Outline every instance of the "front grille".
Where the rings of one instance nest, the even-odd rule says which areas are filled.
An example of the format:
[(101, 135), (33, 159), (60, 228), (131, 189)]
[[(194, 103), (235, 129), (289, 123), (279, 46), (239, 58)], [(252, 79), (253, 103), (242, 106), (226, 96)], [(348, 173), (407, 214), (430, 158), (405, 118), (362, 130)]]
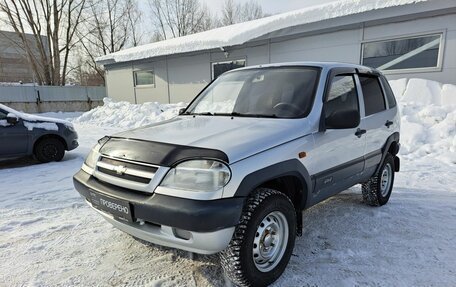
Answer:
[(158, 168), (153, 166), (141, 164), (105, 157), (102, 156), (97, 163), (97, 171), (102, 174), (108, 175), (122, 180), (145, 184), (149, 184), (158, 169)]
[(116, 172), (102, 167), (98, 167), (98, 170), (103, 173), (112, 176), (120, 178), (127, 180), (138, 182), (142, 183), (147, 184), (149, 183), (151, 179), (137, 176), (126, 174), (120, 175)]

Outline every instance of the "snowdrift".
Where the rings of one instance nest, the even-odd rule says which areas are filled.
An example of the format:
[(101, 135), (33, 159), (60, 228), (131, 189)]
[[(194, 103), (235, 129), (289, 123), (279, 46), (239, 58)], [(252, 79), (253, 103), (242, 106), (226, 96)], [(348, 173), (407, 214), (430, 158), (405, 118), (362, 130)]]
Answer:
[(187, 105), (185, 103), (169, 104), (160, 104), (156, 102), (150, 102), (142, 104), (132, 104), (126, 101), (116, 102), (109, 98), (104, 98), (103, 100), (104, 104), (83, 114), (74, 120), (73, 123), (82, 124), (91, 124), (101, 126), (117, 127), (126, 129), (135, 128), (142, 126), (169, 119), (177, 115), (179, 110)]
[[(456, 164), (456, 86), (428, 80), (411, 78), (389, 81), (398, 101), (401, 113), (401, 155), (409, 159), (431, 156), (450, 164)], [(119, 127), (125, 129), (134, 128), (161, 121), (177, 116), (179, 108), (185, 107), (185, 103), (171, 104), (148, 103), (142, 104), (131, 104), (127, 102), (116, 102), (106, 97), (103, 105), (83, 114), (72, 122), (79, 124), (91, 124), (101, 126)]]
[(390, 81), (391, 86), (399, 103), (401, 114), (401, 155), (409, 159), (417, 159), (422, 157), (431, 156), (447, 163), (456, 164), (456, 86), (428, 80), (411, 78), (413, 79), (402, 79)]

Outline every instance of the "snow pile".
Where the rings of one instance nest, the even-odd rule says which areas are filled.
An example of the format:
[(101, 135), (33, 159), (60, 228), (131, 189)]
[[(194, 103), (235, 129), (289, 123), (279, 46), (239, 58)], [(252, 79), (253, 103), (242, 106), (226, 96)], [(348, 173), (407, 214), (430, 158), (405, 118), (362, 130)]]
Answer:
[(52, 123), (46, 122), (43, 123), (31, 122), (24, 121), (24, 126), (30, 131), (32, 131), (34, 129), (42, 129), (50, 131), (58, 131), (58, 127), (56, 123)]
[[(0, 108), (3, 110), (8, 112), (8, 117), (14, 117), (23, 119), (25, 125), (27, 121), (29, 125), (28, 129), (30, 130), (34, 128), (44, 128), (44, 126), (48, 126), (47, 127), (46, 129), (50, 128), (50, 130), (55, 130), (55, 128), (48, 125), (40, 125), (39, 122), (47, 122), (64, 124), (66, 126), (73, 128), (73, 127), (72, 123), (66, 120), (56, 118), (52, 117), (47, 117), (29, 114), (22, 112), (17, 111), (2, 104), (0, 104)], [(0, 123), (0, 125), (4, 125), (6, 123)], [(57, 125), (54, 126), (57, 127), (57, 131), (58, 129)]]
[(135, 128), (153, 123), (158, 122), (172, 118), (178, 114), (179, 109), (186, 107), (186, 104), (182, 103), (174, 104), (160, 104), (156, 102), (150, 102), (142, 104), (132, 104), (126, 101), (116, 102), (109, 98), (103, 98), (104, 104), (83, 114), (74, 120), (73, 123), (82, 124), (94, 124), (100, 126), (118, 127), (124, 129)]
[(428, 0), (390, 0), (386, 1), (382, 0), (343, 0), (332, 2), (308, 7), (301, 9), (255, 20), (223, 27), (199, 33), (144, 45), (124, 50), (97, 58), (98, 62), (121, 62), (194, 51), (210, 49), (244, 44), (250, 40), (254, 39), (275, 31), (290, 27), (312, 23), (350, 15), (358, 14), (370, 11), (412, 4), (420, 2), (425, 2)]
[(444, 84), (433, 81), (413, 78), (409, 80), (403, 79), (389, 81), (399, 103), (401, 114), (401, 154), (409, 159), (413, 159), (430, 156), (451, 164), (456, 164), (456, 85)]

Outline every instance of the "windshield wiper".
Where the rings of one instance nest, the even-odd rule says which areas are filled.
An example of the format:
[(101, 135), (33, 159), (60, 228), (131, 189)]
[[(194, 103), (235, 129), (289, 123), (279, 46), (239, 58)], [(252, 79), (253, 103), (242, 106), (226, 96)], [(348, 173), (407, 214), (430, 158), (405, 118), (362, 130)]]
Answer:
[(231, 113), (215, 113), (212, 115), (217, 116), (223, 116), (242, 117), (250, 117), (267, 118), (276, 118), (278, 117), (274, 114), (245, 114), (237, 112), (233, 112)]
[(210, 112), (203, 112), (201, 113), (184, 113), (184, 115), (202, 115), (213, 116), (214, 114)]

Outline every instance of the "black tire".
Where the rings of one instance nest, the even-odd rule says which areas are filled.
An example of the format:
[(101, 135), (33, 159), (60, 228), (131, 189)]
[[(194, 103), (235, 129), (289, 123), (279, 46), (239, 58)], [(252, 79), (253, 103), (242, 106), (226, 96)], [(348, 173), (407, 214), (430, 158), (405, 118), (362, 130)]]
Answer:
[[(296, 232), (296, 214), (295, 209), (291, 201), (286, 195), (275, 190), (264, 188), (259, 188), (252, 193), (247, 200), (243, 210), (240, 222), (237, 226), (228, 248), (220, 253), (221, 263), (223, 269), (226, 275), (231, 281), (239, 286), (266, 286), (272, 283), (279, 278), (285, 269), (288, 263), (294, 247)], [(282, 216), (283, 222), (287, 221), (288, 232), (284, 230), (282, 234), (288, 234), (288, 238), (283, 240), (271, 241), (275, 243), (280, 242), (286, 242), (286, 245), (277, 244), (279, 247), (277, 252), (283, 256), (277, 255), (276, 263), (264, 262), (264, 264), (272, 264), (271, 270), (264, 272), (259, 270), (254, 260), (254, 246), (259, 246), (253, 242), (262, 238), (265, 243), (267, 236), (274, 238), (275, 232), (269, 232), (265, 229), (266, 237), (259, 236), (257, 230), (266, 219), (271, 223), (270, 217), (276, 223), (273, 213)], [(273, 252), (275, 245), (269, 243), (269, 247)], [(255, 254), (256, 261), (258, 261), (258, 254)]]
[(63, 143), (59, 139), (53, 138), (46, 138), (39, 141), (36, 145), (34, 150), (34, 154), (38, 161), (43, 162), (41, 163), (46, 163), (54, 161), (60, 161), (64, 157), (65, 151), (65, 147)]
[[(373, 206), (381, 206), (387, 203), (391, 195), (394, 182), (395, 169), (393, 156), (388, 152), (378, 172), (371, 177), (367, 182), (362, 184), (362, 188), (363, 200), (366, 204)], [(385, 172), (389, 174), (387, 186), (385, 186), (385, 179), (382, 184), (382, 176)]]

